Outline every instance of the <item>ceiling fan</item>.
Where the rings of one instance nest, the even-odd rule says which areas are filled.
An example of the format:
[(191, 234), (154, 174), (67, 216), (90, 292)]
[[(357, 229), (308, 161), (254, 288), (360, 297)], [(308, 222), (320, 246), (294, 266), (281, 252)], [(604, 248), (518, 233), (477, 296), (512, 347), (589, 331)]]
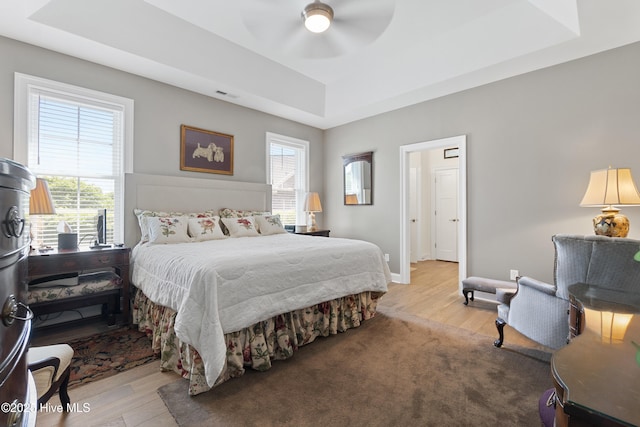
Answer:
[[(302, 0), (294, 0), (275, 2), (271, 0), (245, 0), (242, 15), (245, 26), (258, 41), (280, 51), (284, 54), (306, 58), (328, 58), (343, 55), (375, 41), (387, 28), (394, 14), (395, 0)], [(305, 27), (305, 19), (311, 16), (328, 19), (330, 26), (323, 32), (314, 33)]]

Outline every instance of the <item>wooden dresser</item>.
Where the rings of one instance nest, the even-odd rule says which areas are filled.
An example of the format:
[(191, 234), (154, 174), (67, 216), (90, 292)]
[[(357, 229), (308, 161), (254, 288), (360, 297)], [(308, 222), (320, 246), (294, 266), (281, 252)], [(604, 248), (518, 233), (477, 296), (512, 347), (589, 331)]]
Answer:
[(25, 218), (29, 203), (29, 192), (35, 183), (35, 178), (27, 169), (7, 159), (0, 159), (0, 229), (0, 307), (0, 426), (20, 426), (33, 424), (37, 410), (35, 401), (30, 400), (33, 396), (33, 381), (29, 381), (26, 358), (33, 314), (26, 304), (27, 270), (29, 243), (29, 234)]

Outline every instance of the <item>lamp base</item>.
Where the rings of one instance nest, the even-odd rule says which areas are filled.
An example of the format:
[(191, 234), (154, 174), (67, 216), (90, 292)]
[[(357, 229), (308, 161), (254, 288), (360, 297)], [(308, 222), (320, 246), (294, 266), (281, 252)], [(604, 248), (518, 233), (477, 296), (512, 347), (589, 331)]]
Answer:
[(308, 231), (317, 231), (317, 226), (314, 212), (309, 212), (309, 222)]
[(610, 237), (627, 237), (629, 230), (629, 221), (626, 216), (615, 212), (607, 211), (602, 213), (593, 218), (593, 222), (595, 234)]

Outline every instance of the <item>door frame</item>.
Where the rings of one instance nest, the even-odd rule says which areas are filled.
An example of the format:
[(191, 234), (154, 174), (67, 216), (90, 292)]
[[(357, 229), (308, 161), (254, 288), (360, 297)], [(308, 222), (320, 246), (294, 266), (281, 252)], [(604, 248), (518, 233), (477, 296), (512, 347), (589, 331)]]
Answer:
[(409, 154), (413, 152), (444, 148), (458, 147), (459, 164), (458, 195), (460, 226), (458, 238), (459, 263), (458, 281), (459, 288), (461, 288), (461, 280), (466, 277), (467, 265), (467, 230), (466, 205), (467, 195), (466, 174), (467, 170), (466, 149), (466, 134), (452, 137), (409, 144), (400, 146), (400, 192), (401, 196), (400, 217), (400, 284), (410, 284), (410, 249), (409, 186), (409, 169), (410, 165)]

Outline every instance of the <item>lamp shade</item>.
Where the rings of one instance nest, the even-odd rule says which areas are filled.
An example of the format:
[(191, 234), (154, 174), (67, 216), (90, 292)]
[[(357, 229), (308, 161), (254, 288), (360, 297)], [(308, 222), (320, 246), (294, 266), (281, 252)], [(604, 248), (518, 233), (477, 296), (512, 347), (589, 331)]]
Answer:
[(29, 211), (30, 215), (51, 215), (56, 213), (48, 185), (47, 181), (37, 177), (35, 187), (30, 194), (30, 206)]
[(633, 205), (640, 205), (640, 196), (632, 177), (631, 170), (627, 168), (609, 168), (591, 172), (589, 183), (585, 194), (579, 206), (590, 206)]
[(311, 193), (307, 193), (305, 204), (305, 211), (308, 212), (322, 212), (322, 208), (319, 196), (317, 192), (309, 192)]

